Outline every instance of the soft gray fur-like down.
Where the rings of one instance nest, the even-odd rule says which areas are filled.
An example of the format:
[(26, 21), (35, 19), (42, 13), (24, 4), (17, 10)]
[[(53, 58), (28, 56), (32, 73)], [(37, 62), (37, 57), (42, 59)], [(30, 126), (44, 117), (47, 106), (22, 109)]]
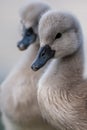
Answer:
[(42, 70), (35, 73), (32, 71), (30, 67), (32, 62), (34, 59), (39, 48), (38, 28), (38, 23), (40, 18), (46, 11), (50, 9), (49, 6), (44, 3), (38, 2), (30, 2), (30, 3), (22, 8), (21, 15), (21, 21), (24, 27), (25, 26), (27, 28), (32, 27), (35, 32), (37, 35), (36, 41), (25, 51), (22, 57), (22, 58), (17, 65), (10, 74), (4, 82), (2, 83), (1, 87), (1, 91), (2, 109), (2, 116), (3, 124), (5, 125), (5, 129), (8, 130), (53, 130), (54, 128), (45, 121), (44, 121), (40, 112), (37, 100), (37, 82), (39, 79), (44, 70), (44, 67)]
[[(47, 45), (53, 50), (55, 51), (54, 60), (52, 59), (44, 73), (40, 79), (38, 85), (38, 92), (37, 97), (38, 95), (38, 101), (40, 108), (42, 114), (45, 119), (58, 129), (59, 128), (62, 130), (87, 130), (87, 86), (86, 82), (83, 81), (83, 66), (84, 62), (83, 51), (83, 42), (82, 33), (78, 20), (72, 15), (68, 13), (59, 12), (55, 11), (50, 11), (45, 14), (44, 14), (40, 20), (39, 27), (39, 35), (41, 43), (40, 44), (41, 47), (45, 47)], [(45, 55), (45, 51), (43, 55)]]

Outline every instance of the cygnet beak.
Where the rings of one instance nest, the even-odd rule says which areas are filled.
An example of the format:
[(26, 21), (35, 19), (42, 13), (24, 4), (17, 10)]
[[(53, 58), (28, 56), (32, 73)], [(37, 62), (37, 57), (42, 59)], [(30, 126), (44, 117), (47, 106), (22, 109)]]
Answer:
[(24, 50), (28, 48), (28, 46), (29, 46), (35, 42), (37, 36), (33, 31), (32, 32), (30, 28), (30, 31), (28, 28), (28, 31), (26, 30), (22, 40), (18, 42), (17, 46), (20, 50)]
[(54, 56), (55, 52), (55, 51), (50, 49), (52, 48), (48, 45), (44, 45), (46, 46), (40, 48), (38, 52), (37, 56), (31, 67), (34, 71), (36, 71), (43, 67), (49, 59), (50, 59)]

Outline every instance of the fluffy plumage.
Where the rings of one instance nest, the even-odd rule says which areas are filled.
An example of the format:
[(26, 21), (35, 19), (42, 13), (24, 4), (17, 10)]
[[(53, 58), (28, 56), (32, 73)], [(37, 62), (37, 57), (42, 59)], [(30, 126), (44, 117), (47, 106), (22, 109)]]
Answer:
[(10, 74), (4, 82), (2, 83), (1, 88), (2, 109), (2, 116), (3, 122), (6, 128), (6, 130), (36, 130), (40, 129), (41, 130), (45, 129), (49, 130), (53, 129), (48, 123), (44, 121), (40, 112), (37, 100), (37, 82), (44, 70), (44, 69), (36, 73), (35, 73), (31, 70), (30, 66), (39, 48), (38, 28), (38, 23), (41, 16), (44, 13), (49, 9), (49, 6), (44, 3), (38, 2), (30, 2), (29, 4), (23, 7), (21, 15), (21, 21), (23, 25), (25, 28), (29, 28), (30, 26), (34, 29), (33, 30), (37, 35), (36, 41), (29, 47), (22, 57), (22, 58), (17, 65)]
[[(83, 53), (83, 41), (81, 28), (78, 21), (73, 15), (66, 13), (54, 11), (50, 11), (45, 14), (42, 17), (39, 24), (39, 34), (41, 43), (40, 44), (41, 48), (44, 48), (49, 45), (50, 49), (55, 51), (54, 58), (55, 60), (52, 59), (52, 61), (48, 66), (44, 73), (40, 79), (38, 85), (38, 92), (37, 97), (38, 95), (38, 101), (40, 108), (42, 114), (45, 119), (58, 129), (59, 128), (62, 130), (86, 130), (87, 128), (87, 87), (86, 83), (82, 83), (83, 81), (83, 66), (84, 62)], [(42, 56), (42, 58), (46, 56), (47, 51), (44, 51), (44, 53), (40, 53), (40, 55), (36, 58), (35, 63), (36, 64), (38, 60), (38, 64), (39, 62), (39, 56)]]

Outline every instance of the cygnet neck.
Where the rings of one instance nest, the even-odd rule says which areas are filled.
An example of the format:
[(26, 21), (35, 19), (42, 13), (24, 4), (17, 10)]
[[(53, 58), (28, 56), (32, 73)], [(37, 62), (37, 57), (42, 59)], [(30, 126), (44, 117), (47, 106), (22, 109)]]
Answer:
[[(49, 82), (49, 85), (46, 86), (49, 86), (50, 84), (50, 89), (52, 87), (65, 88), (66, 91), (71, 88), (74, 87), (81, 82), (83, 77), (82, 78), (83, 74), (83, 66), (84, 62), (83, 59), (84, 61), (83, 56), (83, 49), (82, 45), (81, 45), (76, 52), (71, 55), (65, 57), (60, 59), (55, 59), (57, 60), (53, 61), (54, 63), (51, 62), (50, 67), (48, 64), (49, 68), (48, 66), (46, 73), (43, 75), (41, 80), (43, 80), (40, 82), (44, 83), (44, 80), (47, 85)], [(57, 81), (57, 85), (53, 83), (56, 83)], [(53, 86), (51, 85), (52, 83), (53, 85)]]
[(69, 81), (67, 83), (69, 84), (70, 82), (71, 86), (76, 86), (76, 84), (79, 84), (81, 82), (83, 74), (83, 61), (84, 63), (83, 59), (84, 61), (83, 56), (83, 49), (82, 45), (81, 45), (76, 52), (73, 53), (73, 54), (60, 59), (59, 65), (58, 69), (59, 67), (58, 74), (60, 72), (61, 75), (66, 78), (65, 81)]

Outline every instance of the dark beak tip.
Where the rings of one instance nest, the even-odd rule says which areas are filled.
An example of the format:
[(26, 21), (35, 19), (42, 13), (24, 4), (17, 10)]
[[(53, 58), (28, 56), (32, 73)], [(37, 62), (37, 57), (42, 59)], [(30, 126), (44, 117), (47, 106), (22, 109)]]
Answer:
[(24, 46), (24, 44), (20, 43), (22, 44), (18, 43), (17, 45), (18, 49), (22, 51), (23, 50), (24, 50), (28, 47)]
[(39, 68), (35, 65), (33, 64), (32, 63), (31, 68), (33, 71), (37, 71)]
[(20, 47), (18, 42), (17, 45), (18, 49)]

